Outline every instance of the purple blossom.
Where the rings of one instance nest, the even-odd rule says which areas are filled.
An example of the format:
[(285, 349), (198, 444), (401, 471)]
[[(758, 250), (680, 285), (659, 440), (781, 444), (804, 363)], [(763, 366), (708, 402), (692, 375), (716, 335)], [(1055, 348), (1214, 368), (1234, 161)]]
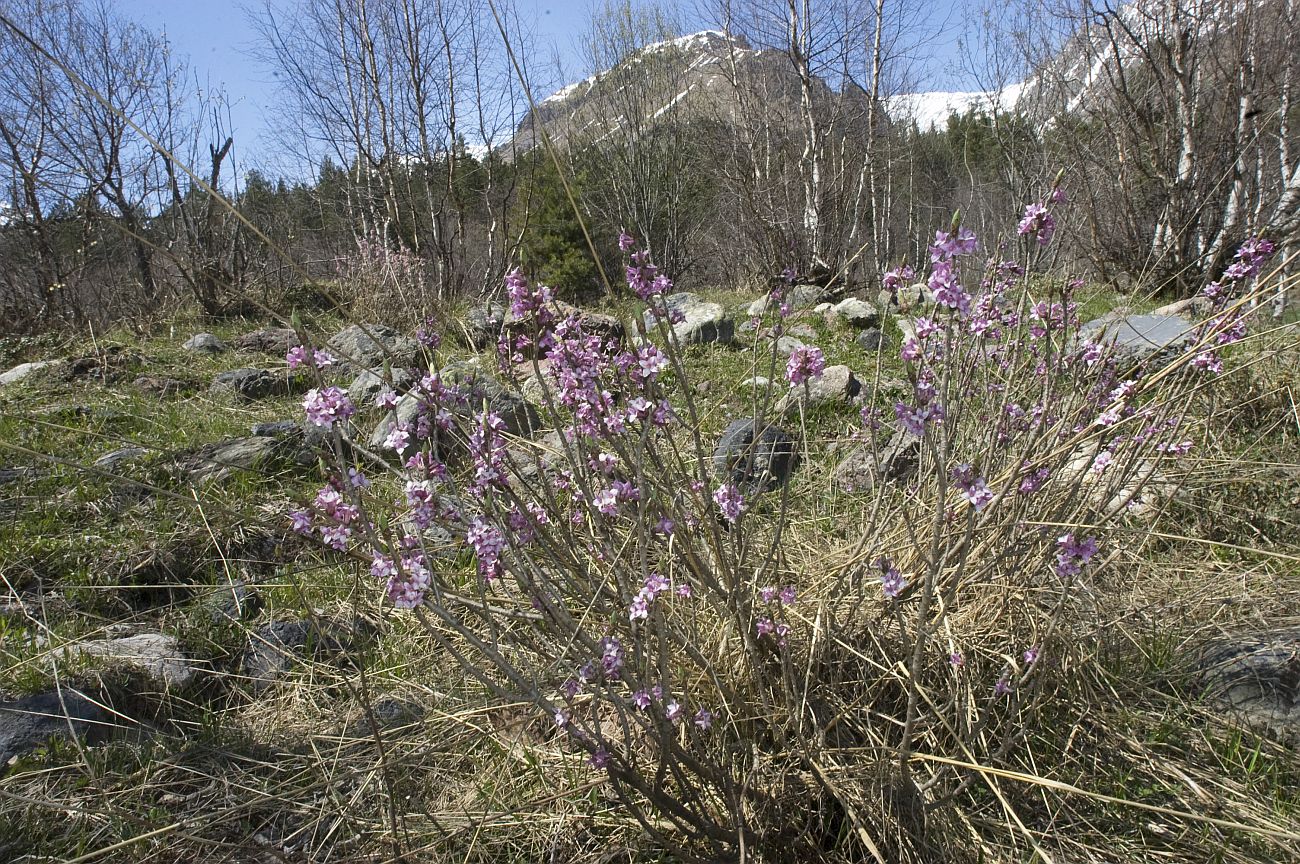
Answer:
[(999, 697), (1008, 695), (1012, 689), (1009, 673), (1003, 673), (996, 683), (994, 689), (994, 694)]
[(706, 709), (702, 708), (695, 713), (693, 723), (700, 729), (706, 731), (710, 729), (713, 723), (713, 714)]
[(787, 585), (781, 589), (779, 597), (783, 605), (792, 605), (796, 602), (797, 594), (795, 587), (792, 585)]
[(290, 519), (292, 530), (297, 533), (306, 535), (310, 533), (312, 526), (312, 516), (310, 512), (306, 510), (296, 510), (290, 513)]
[(474, 517), (467, 530), (466, 539), (476, 553), (479, 573), (484, 577), (490, 579), (503, 575), (504, 568), (500, 558), (506, 547), (505, 537), (499, 529), (485, 521), (480, 517)]
[(299, 368), (307, 363), (308, 350), (305, 346), (300, 345), (290, 348), (286, 354), (286, 361), (290, 370)]
[(909, 584), (900, 571), (889, 558), (881, 557), (874, 562), (874, 566), (881, 570), (881, 576), (882, 590), (886, 598), (892, 600), (898, 598)]
[(609, 753), (604, 747), (599, 747), (592, 752), (589, 758), (589, 763), (591, 767), (598, 769), (602, 769), (607, 766), (611, 758)]
[(1083, 566), (1087, 565), (1098, 551), (1098, 543), (1094, 537), (1089, 537), (1078, 541), (1073, 533), (1067, 533), (1058, 538), (1055, 571), (1061, 578), (1069, 578), (1079, 575), (1082, 571)]
[(971, 465), (963, 463), (951, 468), (951, 475), (963, 498), (970, 503), (977, 512), (982, 511), (994, 498), (994, 494), (982, 477), (976, 476)]
[(820, 349), (814, 346), (801, 346), (793, 351), (788, 360), (786, 370), (786, 376), (791, 386), (797, 386), (811, 380), (819, 379), (822, 375), (825, 367), (825, 362), (823, 354)]
[(1040, 653), (1040, 648), (1037, 646), (1032, 646), (1024, 651), (1023, 655), (1023, 660), (1026, 665), (1033, 665), (1039, 659)]
[(355, 407), (348, 397), (346, 390), (333, 386), (314, 388), (307, 393), (303, 401), (303, 406), (309, 421), (317, 426), (330, 427), (337, 421), (344, 421), (355, 414)]
[(651, 696), (646, 690), (642, 689), (636, 691), (632, 697), (632, 704), (639, 710), (647, 710), (651, 704)]
[(1042, 203), (1032, 203), (1026, 206), (1023, 217), (1018, 226), (1018, 235), (1034, 237), (1040, 246), (1046, 246), (1050, 242), (1056, 226), (1055, 218)]
[(961, 652), (955, 651), (950, 654), (948, 658), (950, 665), (956, 668), (962, 668), (965, 664), (965, 659)]
[(680, 723), (684, 714), (684, 708), (675, 700), (668, 703), (665, 709), (665, 718), (675, 725)]
[(775, 632), (775, 624), (771, 618), (766, 616), (757, 620), (756, 625), (756, 630), (759, 636), (770, 635)]
[(718, 506), (724, 519), (728, 522), (734, 524), (739, 518), (745, 507), (745, 502), (742, 494), (734, 484), (728, 482), (719, 486), (713, 493), (713, 500)]
[(624, 230), (621, 230), (618, 238), (618, 245), (621, 251), (626, 252), (630, 251), (635, 245), (636, 242), (634, 238)]

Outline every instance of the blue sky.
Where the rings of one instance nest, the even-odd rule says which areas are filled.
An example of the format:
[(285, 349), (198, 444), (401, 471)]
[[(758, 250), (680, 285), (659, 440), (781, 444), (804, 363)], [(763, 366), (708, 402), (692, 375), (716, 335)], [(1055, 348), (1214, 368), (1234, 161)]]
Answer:
[[(245, 12), (235, 4), (198, 2), (191, 0), (114, 0), (114, 6), (126, 17), (154, 31), (165, 31), (175, 50), (188, 58), (201, 87), (222, 85), (229, 96), (237, 150), (242, 151), (244, 164), (257, 163), (270, 146), (267, 119), (275, 109), (275, 84), (270, 74), (248, 55), (257, 35)], [(515, 0), (522, 22), (533, 29), (541, 58), (548, 59), (557, 52), (571, 80), (585, 75), (579, 45), (590, 19), (591, 0)], [(924, 89), (959, 89), (975, 87), (970, 80), (952, 68), (957, 55), (957, 39), (963, 25), (962, 10), (974, 6), (972, 0), (937, 0), (931, 3), (917, 3), (915, 9), (932, 37), (916, 60), (925, 80), (920, 83)]]

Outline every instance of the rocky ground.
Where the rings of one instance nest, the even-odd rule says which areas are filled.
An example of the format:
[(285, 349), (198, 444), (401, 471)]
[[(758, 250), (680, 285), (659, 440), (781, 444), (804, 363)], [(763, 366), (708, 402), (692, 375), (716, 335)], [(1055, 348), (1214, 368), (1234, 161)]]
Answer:
[[(208, 332), (196, 326), (136, 338), (125, 334), (36, 356), (20, 350), (0, 375), (0, 770), (10, 773), (9, 788), (65, 796), (59, 766), (86, 765), (104, 797), (121, 792), (110, 777), (143, 778), (166, 751), (189, 754), (159, 770), (167, 788), (129, 814), (191, 813), (202, 804), (234, 816), (207, 837), (289, 855), (350, 854), (348, 837), (372, 830), (349, 822), (347, 801), (375, 798), (374, 777), (319, 780), (322, 746), (352, 754), (378, 729), (427, 730), (456, 686), (431, 673), (428, 653), (411, 652), (411, 629), (390, 614), (365, 572), (292, 534), (286, 514), (320, 484), (319, 460), (333, 442), (302, 418), (301, 400), (312, 379), (285, 363), (299, 335), (275, 324), (232, 322)], [(674, 294), (670, 304), (683, 314), (675, 335), (689, 350), (704, 436), (715, 444), (714, 469), (738, 482), (769, 489), (788, 482), (811, 500), (805, 518), (832, 521), (865, 490), (906, 481), (917, 441), (889, 427), (870, 439), (863, 434), (860, 409), (873, 406), (886, 414), (906, 388), (896, 351), (908, 322), (888, 297), (846, 297), (810, 284), (789, 292), (792, 314), (778, 330), (764, 300)], [(1218, 638), (1168, 647), (1159, 675), (1192, 657), (1181, 693), (1225, 729), (1248, 729), (1260, 754), (1284, 753), (1265, 741), (1300, 741), (1300, 631), (1277, 591), (1254, 592), (1263, 579), (1300, 579), (1296, 543), (1300, 486), (1294, 460), (1269, 449), (1271, 441), (1296, 442), (1270, 392), (1242, 396), (1232, 448), (1249, 453), (1250, 474), (1229, 498), (1206, 498), (1233, 457), (1229, 452), (1181, 492), (1179, 536), (1210, 538), (1212, 546), (1164, 542), (1150, 569), (1210, 568), (1238, 580), (1240, 589), (1223, 589)], [(419, 341), (385, 326), (320, 319), (304, 327), (339, 360), (326, 374), (368, 408), (353, 419), (348, 438), (363, 452), (380, 453), (393, 421), (373, 399), (390, 388), (400, 396), (428, 367)], [(518, 447), (545, 445), (531, 365), (501, 376), (490, 346), (512, 320), (499, 305), (485, 304), (467, 311), (450, 337), (453, 380), (504, 415)], [(1179, 306), (1134, 316), (1097, 307), (1091, 327), (1110, 331), (1136, 358), (1174, 348), (1188, 335), (1194, 310)], [(464, 766), (464, 726), (395, 744), (408, 757)], [(811, 388), (786, 391), (784, 358), (803, 345), (818, 345), (827, 357), (827, 372)], [(47, 824), (28, 837), (0, 828), (0, 851), (29, 843), (59, 853), (73, 847), (69, 827)], [(757, 393), (781, 392), (776, 415), (756, 426), (750, 413)], [(623, 334), (620, 310), (588, 310), (587, 326)], [(203, 779), (188, 785), (175, 768), (188, 760)], [(1185, 600), (1169, 589), (1169, 616), (1183, 615)], [(102, 847), (112, 835), (72, 820)], [(407, 777), (414, 795), (429, 795), (429, 780)], [(302, 798), (335, 804), (325, 820)], [(464, 809), (488, 788), (462, 789)], [(1251, 507), (1250, 518), (1219, 510)], [(33, 825), (34, 810), (11, 824)]]

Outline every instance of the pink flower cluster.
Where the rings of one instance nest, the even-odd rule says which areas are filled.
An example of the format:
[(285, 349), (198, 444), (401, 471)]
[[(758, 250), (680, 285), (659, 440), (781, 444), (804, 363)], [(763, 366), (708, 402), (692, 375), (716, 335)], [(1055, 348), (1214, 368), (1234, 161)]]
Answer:
[(306, 395), (303, 401), (303, 406), (308, 420), (317, 426), (330, 427), (336, 422), (344, 421), (354, 415), (356, 410), (344, 389), (332, 385), (322, 388), (312, 388)]

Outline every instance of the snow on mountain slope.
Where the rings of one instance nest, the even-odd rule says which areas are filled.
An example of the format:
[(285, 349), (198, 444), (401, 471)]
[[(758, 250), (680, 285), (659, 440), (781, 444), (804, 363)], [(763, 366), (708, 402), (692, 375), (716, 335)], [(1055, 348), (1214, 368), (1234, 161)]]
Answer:
[(920, 131), (932, 131), (942, 129), (951, 114), (963, 114), (974, 109), (989, 111), (1013, 111), (1024, 88), (1023, 83), (1016, 83), (993, 92), (979, 91), (936, 91), (902, 94), (884, 99), (887, 114), (895, 122), (915, 122)]

